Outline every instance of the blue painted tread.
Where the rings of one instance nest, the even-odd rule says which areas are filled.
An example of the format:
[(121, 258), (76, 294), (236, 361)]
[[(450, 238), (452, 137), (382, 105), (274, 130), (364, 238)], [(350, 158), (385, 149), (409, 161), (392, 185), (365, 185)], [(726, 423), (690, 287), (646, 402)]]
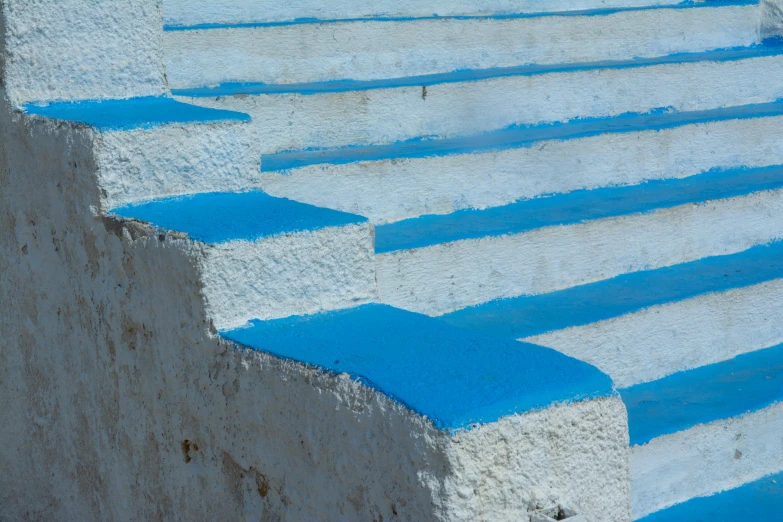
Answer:
[(121, 217), (143, 221), (162, 229), (186, 233), (192, 239), (212, 244), (235, 240), (251, 241), (280, 234), (317, 230), (330, 227), (339, 227), (367, 222), (366, 218), (351, 214), (301, 203), (288, 199), (274, 197), (259, 191), (236, 193), (206, 193), (165, 199), (139, 204), (133, 204), (112, 210), (111, 214)]
[(98, 100), (67, 102), (54, 102), (42, 104), (30, 103), (24, 105), (23, 110), (28, 114), (85, 124), (101, 130), (128, 130), (142, 128), (149, 128), (174, 123), (244, 122), (250, 120), (250, 116), (239, 112), (201, 107), (180, 102), (170, 97), (163, 96), (155, 97), (151, 96), (125, 99)]
[(759, 521), (771, 522), (781, 520), (783, 512), (783, 472), (744, 485), (736, 489), (722, 492), (712, 496), (697, 498), (661, 511), (649, 515), (637, 522), (746, 522)]
[(703, 258), (695, 261), (657, 269), (624, 274), (613, 278), (545, 294), (498, 300), (443, 315), (441, 319), (453, 325), (504, 337), (517, 339), (571, 327), (580, 326), (635, 312), (654, 306), (682, 300), (710, 293), (751, 286), (783, 277), (783, 241), (764, 244), (735, 254)]
[(463, 429), (477, 423), (490, 423), (509, 415), (545, 408), (553, 404), (615, 394), (610, 378), (591, 365), (544, 347), (496, 338), (455, 328), (436, 319), (383, 305), (373, 304), (350, 309), (269, 321), (253, 321), (249, 327), (222, 332), (223, 337), (254, 349), (315, 366), (334, 373), (346, 373), (431, 420), (440, 429), (452, 431)]
[(685, 430), (695, 426), (760, 410), (783, 400), (783, 344), (738, 356), (733, 359), (674, 374), (652, 382), (635, 385), (619, 391), (627, 407), (631, 445), (643, 445), (655, 438)]

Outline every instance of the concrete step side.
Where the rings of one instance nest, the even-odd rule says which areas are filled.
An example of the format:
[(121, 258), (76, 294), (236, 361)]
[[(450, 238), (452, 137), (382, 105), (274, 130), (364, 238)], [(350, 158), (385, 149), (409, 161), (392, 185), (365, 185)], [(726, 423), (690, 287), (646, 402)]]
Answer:
[(257, 180), (258, 159), (250, 147), (246, 127), (251, 117), (243, 113), (201, 107), (179, 102), (169, 96), (107, 100), (91, 100), (72, 102), (30, 103), (21, 108), (30, 117), (65, 122), (76, 129), (86, 127), (93, 135), (93, 159), (104, 212), (116, 206), (173, 195), (220, 190), (246, 190), (253, 187)]
[(445, 138), (477, 134), (516, 125), (530, 125), (548, 122), (564, 122), (575, 118), (615, 116), (626, 113), (643, 113), (664, 107), (672, 111), (689, 111), (778, 100), (783, 97), (783, 89), (776, 80), (783, 72), (783, 46), (761, 46), (618, 61), (549, 65), (536, 65), (467, 71), (365, 82), (339, 81), (304, 84), (277, 84), (239, 83), (192, 89), (176, 89), (172, 92), (185, 101), (208, 107), (241, 111), (251, 115), (256, 151), (264, 155), (294, 150), (391, 143), (418, 137)]
[(783, 473), (777, 473), (757, 480), (734, 489), (720, 492), (710, 496), (695, 498), (667, 509), (656, 512), (638, 520), (642, 522), (690, 522), (696, 520), (745, 520), (755, 518), (762, 520), (775, 520), (783, 510)]
[[(780, 402), (783, 397), (783, 345), (777, 345), (714, 364), (674, 374), (660, 380), (620, 390), (628, 411), (631, 442), (633, 448), (632, 465), (634, 512), (639, 516), (694, 496), (718, 492), (783, 468), (783, 453), (780, 449), (781, 436), (774, 428), (782, 423)], [(771, 434), (753, 433), (765, 428)], [(739, 434), (734, 440), (725, 434)]]
[[(350, 0), (337, 3), (314, 0), (299, 2), (295, 5), (279, 0), (267, 2), (262, 6), (251, 1), (169, 0), (163, 5), (167, 29), (176, 30), (225, 24), (238, 25), (317, 20), (321, 21), (364, 18), (411, 18), (455, 16), (510, 16), (525, 14), (535, 16), (546, 13), (570, 12), (587, 10), (598, 11), (658, 7), (682, 7), (684, 3), (674, 0), (566, 0), (553, 4), (545, 0), (473, 0), (449, 1), (441, 0), (429, 3), (426, 7), (412, 0), (398, 0), (387, 2)], [(726, 4), (723, 0), (709, 0), (705, 3)], [(699, 6), (699, 2), (690, 2), (694, 6)]]
[[(533, 200), (509, 212), (487, 210), (487, 215), (468, 214), (468, 219), (426, 219), (419, 236), (409, 227), (400, 231), (377, 229), (376, 251), (398, 241), (401, 250), (375, 255), (380, 298), (389, 304), (433, 315), (439, 315), (497, 300), (545, 294), (630, 273), (677, 265), (706, 257), (736, 253), (783, 237), (783, 221), (778, 217), (783, 208), (783, 189), (780, 184), (752, 187), (741, 171), (733, 187), (739, 191), (712, 198), (707, 190), (688, 193), (684, 183), (673, 189), (670, 208), (662, 199), (646, 208), (637, 208), (622, 215), (588, 217), (592, 211), (599, 213), (607, 209), (603, 203), (618, 211), (624, 206), (622, 198), (605, 200), (589, 195), (573, 207), (574, 214), (569, 215), (568, 205), (558, 206), (557, 196), (544, 200)], [(644, 202), (656, 189), (643, 186), (628, 189), (630, 207)], [(420, 247), (416, 246), (437, 238), (447, 238), (442, 243)], [(708, 174), (697, 182), (713, 183), (714, 174)], [(690, 198), (688, 202), (674, 203), (678, 198)], [(454, 241), (456, 235), (469, 238)], [(579, 198), (562, 197), (573, 202)]]
[(178, 234), (163, 233), (181, 247), (193, 251), (201, 270), (202, 289), (212, 321), (217, 329), (237, 327), (254, 318), (273, 318), (345, 307), (376, 299), (376, 290), (372, 260), (373, 228), (361, 217), (272, 197), (260, 192), (210, 193), (157, 201), (115, 209), (112, 214), (122, 218), (143, 221), (163, 231), (173, 231)]
[[(307, 151), (262, 157), (262, 170), (289, 169), (276, 172), (262, 172), (260, 184), (269, 193), (318, 205), (365, 215), (378, 224), (429, 214), (447, 214), (461, 209), (494, 207), (539, 196), (607, 186), (635, 184), (648, 180), (684, 177), (717, 168), (757, 167), (783, 163), (783, 148), (776, 136), (783, 102), (704, 111), (667, 114), (627, 115), (608, 119), (582, 120), (565, 124), (516, 128), (459, 139), (424, 140), (393, 145)], [(303, 163), (311, 163), (305, 167), (293, 168)], [(376, 156), (372, 161), (364, 153)]]
[[(206, 86), (230, 82), (292, 83), (347, 79), (366, 80), (447, 72), (464, 69), (625, 59), (751, 45), (760, 42), (759, 27), (761, 11), (757, 3), (739, 3), (696, 4), (683, 8), (608, 11), (580, 16), (455, 17), (447, 18), (368, 20), (277, 24), (212, 26), (202, 29), (168, 31), (164, 33), (168, 79), (173, 88)], [(399, 61), (400, 54), (406, 54), (406, 60)]]

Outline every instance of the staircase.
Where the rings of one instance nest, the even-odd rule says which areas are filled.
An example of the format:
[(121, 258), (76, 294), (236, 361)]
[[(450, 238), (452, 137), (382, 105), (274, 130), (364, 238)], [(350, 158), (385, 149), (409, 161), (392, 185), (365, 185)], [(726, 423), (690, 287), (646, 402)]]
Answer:
[[(23, 0), (5, 0), (2, 5), (4, 124), (0, 223), (10, 232), (0, 238), (0, 302), (12, 303), (0, 324), (0, 399), (10, 405), (0, 419), (0, 466), (15, 470), (0, 481), (0, 518), (380, 520), (738, 520), (783, 509), (778, 483), (783, 469), (783, 144), (783, 12), (772, 0), (567, 0), (392, 2), (268, 2), (107, 0), (100, 9), (82, 0), (64, 0), (57, 10)], [(51, 456), (51, 446), (78, 457)]]

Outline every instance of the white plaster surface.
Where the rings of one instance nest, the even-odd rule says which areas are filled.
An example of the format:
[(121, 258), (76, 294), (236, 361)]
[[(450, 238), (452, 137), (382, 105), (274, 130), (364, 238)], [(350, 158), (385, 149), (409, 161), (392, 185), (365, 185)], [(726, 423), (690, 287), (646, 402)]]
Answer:
[(625, 273), (674, 265), (709, 256), (734, 253), (783, 237), (783, 190), (757, 192), (750, 195), (592, 221), (581, 224), (547, 227), (520, 234), (464, 240), (416, 249), (404, 250), (376, 255), (376, 267), (380, 300), (391, 305), (432, 315), (437, 315), (501, 298), (541, 294), (609, 278)]
[(1, 5), (4, 78), (5, 93), (14, 106), (30, 101), (122, 98), (163, 94), (166, 90), (163, 62), (162, 33), (162, 0), (4, 0)]
[(442, 138), (471, 135), (517, 125), (564, 121), (580, 117), (609, 117), (629, 112), (642, 113), (664, 107), (679, 111), (707, 110), (721, 107), (774, 101), (783, 97), (783, 86), (778, 80), (783, 74), (783, 56), (771, 56), (736, 61), (683, 63), (631, 68), (594, 70), (427, 85), (425, 97), (421, 86), (308, 95), (246, 95), (199, 98), (178, 98), (187, 103), (242, 112), (252, 115), (253, 144), (259, 155), (300, 149), (388, 143), (424, 136)]
[(461, 154), (443, 157), (388, 160), (337, 165), (314, 165), (282, 173), (263, 173), (259, 184), (270, 194), (367, 216), (375, 223), (390, 222), (426, 214), (443, 214), (466, 208), (483, 208), (502, 205), (537, 196), (612, 185), (628, 185), (651, 179), (680, 178), (717, 168), (755, 167), (783, 164), (783, 142), (778, 137), (783, 116), (704, 123), (656, 131), (604, 135), (563, 141), (553, 140), (536, 143), (532, 147), (472, 154)]
[(165, 0), (164, 9), (166, 23), (179, 26), (190, 26), (200, 24), (282, 21), (310, 18), (325, 20), (333, 19), (379, 17), (418, 17), (460, 15), (480, 15), (504, 13), (535, 13), (610, 8), (644, 7), (676, 4), (678, 0), (562, 0), (556, 3), (546, 0), (437, 0), (423, 4), (415, 0), (371, 0), (309, 0), (299, 1), (294, 5), (285, 0), (274, 0), (261, 3), (251, 0)]
[(374, 264), (373, 230), (369, 223), (340, 227), (333, 227), (312, 231), (278, 235), (254, 241), (233, 241), (202, 247), (202, 278), (208, 313), (218, 330), (241, 326), (251, 319), (269, 319), (316, 313), (320, 311), (346, 308), (377, 300)]
[(497, 20), (489, 19), (444, 19), (394, 22), (355, 22), (328, 24), (302, 24), (256, 28), (231, 28), (165, 32), (164, 37), (167, 76), (172, 87), (203, 86), (229, 81), (273, 83), (287, 83), (344, 79), (374, 79), (533, 63), (554, 63), (625, 59), (750, 45), (759, 40), (760, 9), (757, 5), (686, 9), (660, 9), (624, 12), (602, 16), (539, 17)]
[(94, 216), (101, 199), (90, 131), (3, 112), (0, 158), (0, 298), (5, 307), (0, 317), (0, 427), (0, 519), (91, 520), (381, 520), (473, 520), (509, 519), (554, 497), (579, 507), (590, 521), (629, 521), (628, 460), (625, 410), (617, 397), (550, 408), (451, 437), (434, 429), (431, 424), (357, 382), (262, 354), (237, 350), (215, 338), (205, 306), (199, 260), (175, 238), (162, 240), (143, 225)]
[(618, 317), (590, 324), (528, 337), (524, 341), (550, 347), (595, 365), (611, 376), (616, 386), (622, 388), (659, 379), (674, 373), (728, 360), (740, 355), (783, 343), (783, 326), (779, 319), (783, 309), (783, 280), (777, 279), (760, 284), (718, 293), (712, 293), (656, 306)]
[(257, 186), (259, 179), (259, 158), (250, 147), (247, 124), (242, 122), (169, 124), (148, 128), (95, 132), (95, 155), (99, 173), (99, 183), (102, 190), (102, 207), (104, 211), (124, 204), (163, 197), (203, 192), (222, 192), (247, 190)]
[(633, 447), (631, 451), (631, 470), (634, 520), (696, 496), (705, 496), (724, 491), (781, 471), (783, 467), (783, 404), (780, 403), (759, 411), (732, 418), (697, 426), (691, 429), (654, 439), (646, 445)]

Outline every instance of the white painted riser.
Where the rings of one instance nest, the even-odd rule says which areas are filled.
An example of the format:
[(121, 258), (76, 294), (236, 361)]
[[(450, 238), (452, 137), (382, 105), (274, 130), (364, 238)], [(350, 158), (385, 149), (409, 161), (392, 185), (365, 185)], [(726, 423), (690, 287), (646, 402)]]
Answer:
[[(631, 449), (631, 482), (633, 514), (635, 519), (696, 496), (705, 496), (736, 487), (782, 470), (783, 464), (783, 404), (777, 404), (763, 410), (730, 419), (713, 422), (670, 435), (660, 437), (643, 446), (636, 446)], [(752, 513), (752, 504), (748, 509), (748, 514)]]
[(283, 173), (262, 173), (259, 185), (272, 195), (289, 198), (319, 206), (338, 209), (366, 216), (376, 223), (395, 221), (424, 214), (446, 214), (460, 209), (498, 206), (540, 195), (567, 192), (578, 189), (638, 183), (645, 180), (684, 177), (716, 168), (767, 166), (783, 163), (783, 143), (778, 136), (783, 117), (771, 117), (760, 119), (727, 121), (685, 126), (666, 130), (623, 134), (609, 134), (572, 140), (540, 142), (532, 147), (477, 154), (465, 154), (442, 157), (373, 161), (339, 165), (314, 165)]
[(680, 111), (703, 110), (749, 103), (772, 101), (783, 98), (783, 86), (778, 80), (783, 74), (783, 56), (771, 56), (744, 60), (671, 64), (642, 67), (583, 71), (499, 78), (480, 81), (427, 85), (425, 98), (421, 86), (311, 95), (265, 95), (192, 98), (180, 97), (182, 101), (208, 107), (236, 110), (252, 115), (253, 146), (256, 154), (272, 154), (280, 151), (365, 144), (390, 143), (423, 136), (444, 138), (477, 134), (510, 126), (569, 120), (580, 117), (608, 117), (630, 112), (641, 113), (664, 107)]
[(167, 75), (171, 88), (215, 85), (224, 82), (292, 83), (344, 79), (378, 79), (470, 69), (521, 65), (627, 59), (750, 45), (759, 41), (760, 10), (757, 5), (709, 8), (641, 10), (598, 16), (537, 17), (501, 20), (491, 19), (449, 19), (391, 22), (361, 22), (326, 24), (300, 24), (255, 28), (238, 28), (164, 32)]
[(778, 279), (753, 286), (704, 295), (653, 307), (604, 321), (525, 338), (525, 341), (550, 347), (595, 365), (611, 376), (616, 386), (621, 388), (662, 378), (673, 373), (712, 364), (783, 342), (783, 326), (778, 318), (783, 314), (783, 280)]

